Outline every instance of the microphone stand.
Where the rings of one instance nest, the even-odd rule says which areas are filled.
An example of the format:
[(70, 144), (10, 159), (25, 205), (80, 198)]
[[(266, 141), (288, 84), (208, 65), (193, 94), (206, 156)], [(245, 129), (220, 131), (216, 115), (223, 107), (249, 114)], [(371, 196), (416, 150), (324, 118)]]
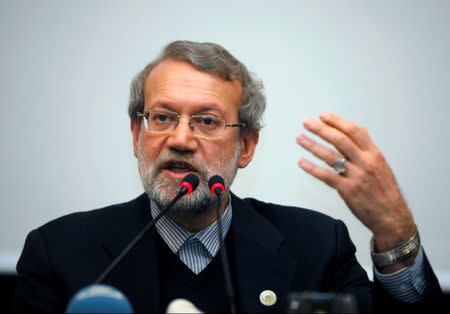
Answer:
[(188, 188), (185, 186), (183, 186), (173, 200), (153, 219), (148, 222), (147, 224), (141, 231), (128, 245), (121, 253), (109, 266), (95, 281), (94, 284), (99, 284), (106, 279), (106, 278), (110, 273), (122, 260), (128, 253), (142, 238), (145, 234), (156, 222), (160, 220), (161, 217), (165, 215), (174, 204), (183, 196), (189, 192)]
[(217, 223), (217, 227), (219, 238), (220, 244), (221, 258), (223, 266), (225, 281), (226, 294), (230, 304), (230, 314), (236, 314), (236, 305), (234, 291), (231, 281), (231, 277), (226, 248), (223, 237), (222, 216), (221, 210), (222, 200), (222, 190), (219, 188), (215, 188), (214, 190), (216, 197), (216, 205)]

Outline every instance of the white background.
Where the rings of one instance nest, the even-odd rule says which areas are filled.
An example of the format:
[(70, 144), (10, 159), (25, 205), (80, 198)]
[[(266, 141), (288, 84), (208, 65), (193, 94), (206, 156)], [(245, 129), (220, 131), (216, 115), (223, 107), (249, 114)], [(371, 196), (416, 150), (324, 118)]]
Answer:
[(443, 286), (450, 289), (450, 251), (447, 243), (450, 238), (449, 144), (450, 56), (450, 1), (380, 1), (369, 3), (362, 1), (220, 1), (15, 1), (1, 0), (0, 5), (0, 115), (1, 119), (0, 192), (0, 271), (12, 273), (28, 231), (64, 214), (130, 200), (142, 192), (136, 162), (133, 156), (127, 111), (129, 85), (133, 76), (169, 42), (178, 39), (221, 43), (264, 81), (268, 100), (265, 122), (255, 159), (249, 167), (239, 172), (233, 188), (238, 195), (256, 197), (266, 201), (313, 208), (345, 221), (358, 249), (357, 256), (361, 263), (370, 268), (369, 243), (370, 233), (354, 218), (336, 192), (299, 170), (296, 164), (300, 157), (308, 155), (295, 144), (295, 136), (302, 132), (301, 121), (325, 111), (336, 112), (366, 127), (393, 167), (403, 192), (414, 214), (428, 256)]

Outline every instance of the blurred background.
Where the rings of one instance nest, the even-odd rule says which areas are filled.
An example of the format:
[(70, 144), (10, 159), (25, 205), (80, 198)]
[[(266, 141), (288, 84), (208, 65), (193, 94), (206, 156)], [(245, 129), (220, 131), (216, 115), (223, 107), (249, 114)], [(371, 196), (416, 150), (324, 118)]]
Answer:
[(85, 1), (24, 1), (0, 0), (0, 131), (1, 144), (0, 167), (0, 273), (7, 286), (14, 285), (15, 267), (28, 231), (66, 213), (88, 210), (131, 199), (143, 192), (133, 154), (127, 107), (130, 80), (171, 41), (179, 39), (216, 42), (229, 50), (265, 83), (268, 102), (265, 121), (255, 159), (248, 168), (239, 171), (232, 190), (241, 197), (255, 197), (265, 201), (311, 208), (343, 220), (347, 225), (358, 250), (357, 257), (370, 273), (369, 231), (354, 218), (336, 192), (300, 170), (296, 162), (303, 156), (319, 162), (296, 145), (295, 137), (302, 132), (301, 121), (325, 111), (335, 112), (366, 127), (394, 170), (402, 190), (414, 214), (426, 252), (444, 289), (450, 291), (450, 251), (445, 243), (450, 237), (450, 162), (450, 123), (450, 60), (450, 1), (378, 1), (370, 3), (361, 1), (229, 1), (217, 3), (213, 1)]

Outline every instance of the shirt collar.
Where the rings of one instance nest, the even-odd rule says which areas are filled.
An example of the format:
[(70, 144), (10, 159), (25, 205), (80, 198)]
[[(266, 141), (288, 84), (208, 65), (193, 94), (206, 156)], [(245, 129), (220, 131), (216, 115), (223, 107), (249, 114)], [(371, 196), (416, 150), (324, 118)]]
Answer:
[[(171, 250), (176, 254), (186, 241), (195, 238), (199, 240), (213, 257), (216, 255), (220, 247), (220, 243), (217, 231), (217, 220), (207, 227), (196, 233), (192, 233), (177, 224), (165, 214), (156, 224), (157, 231)], [(222, 216), (223, 238), (227, 235), (232, 219), (232, 209), (231, 202), (230, 200)], [(151, 202), (150, 200), (152, 217), (154, 218), (159, 214), (159, 210), (152, 200)]]

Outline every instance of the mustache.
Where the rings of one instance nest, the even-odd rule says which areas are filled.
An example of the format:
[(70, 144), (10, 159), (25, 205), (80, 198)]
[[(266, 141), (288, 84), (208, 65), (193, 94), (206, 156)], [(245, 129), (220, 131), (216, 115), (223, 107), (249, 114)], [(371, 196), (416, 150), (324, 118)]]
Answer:
[(206, 178), (207, 174), (208, 174), (208, 170), (204, 162), (200, 162), (199, 160), (195, 159), (192, 153), (188, 152), (183, 152), (174, 150), (170, 150), (165, 152), (160, 153), (154, 162), (154, 167), (157, 173), (159, 173), (163, 170), (168, 168), (171, 164), (183, 164), (191, 171), (196, 172), (200, 175)]

